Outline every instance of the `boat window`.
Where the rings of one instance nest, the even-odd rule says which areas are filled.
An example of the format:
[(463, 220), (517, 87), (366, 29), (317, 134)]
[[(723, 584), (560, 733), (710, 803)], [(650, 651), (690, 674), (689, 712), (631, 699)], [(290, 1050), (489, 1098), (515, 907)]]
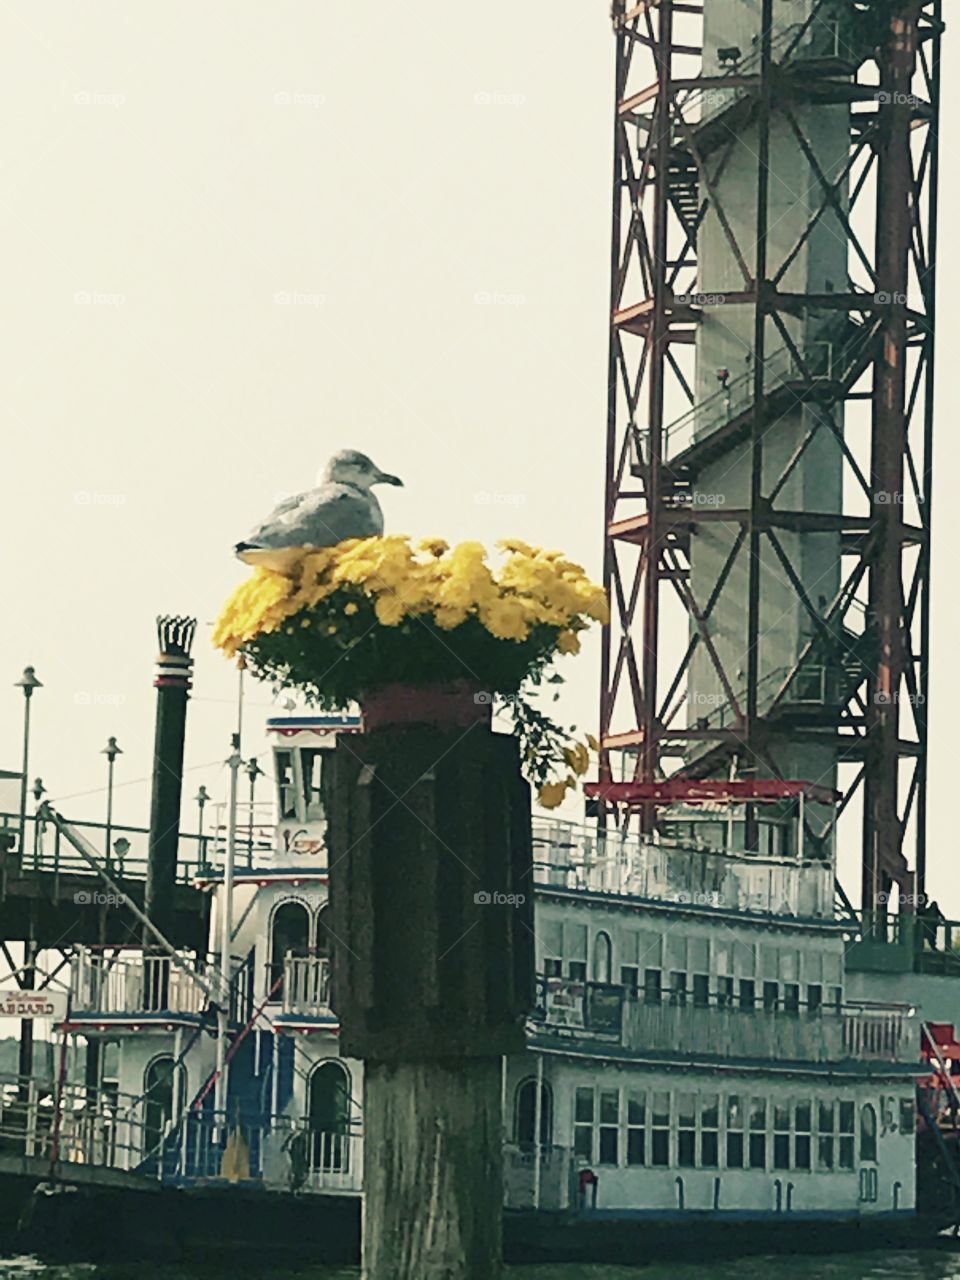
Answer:
[(344, 1066), (338, 1061), (329, 1060), (318, 1065), (310, 1076), (308, 1096), (309, 1169), (315, 1173), (344, 1173), (349, 1170), (350, 1158), (349, 1138), (351, 1115), (350, 1078)]
[(818, 984), (809, 984), (807, 987), (807, 1008), (809, 1014), (814, 1014), (820, 1011), (822, 1004), (822, 986)]
[(646, 1093), (630, 1091), (627, 1096), (627, 1166), (643, 1166), (646, 1162)]
[(762, 1098), (752, 1097), (750, 1107), (749, 1167), (762, 1169), (766, 1167), (766, 1100)]
[(762, 988), (763, 994), (763, 1007), (765, 1011), (771, 1012), (777, 1009), (779, 994), (779, 984), (774, 981), (765, 981)]
[(307, 908), (302, 902), (288, 901), (280, 905), (273, 914), (271, 929), (271, 941), (268, 991), (275, 989), (273, 999), (281, 998), (285, 963), (288, 955), (303, 957), (309, 955), (310, 931), (310, 916)]
[(734, 1000), (734, 978), (726, 976), (722, 976), (717, 979), (717, 991), (716, 995), (718, 1007), (732, 1007)]
[(620, 970), (620, 983), (627, 993), (635, 997), (637, 995), (639, 986), (639, 970), (637, 966), (622, 966)]
[(719, 1096), (715, 1094), (706, 1094), (701, 1096), (700, 1105), (700, 1166), (707, 1168), (717, 1168), (719, 1161)]
[(686, 1004), (687, 994), (687, 974), (684, 972), (675, 971), (670, 973), (669, 1003), (672, 1005), (681, 1006)]
[(744, 978), (739, 980), (739, 1000), (740, 1008), (744, 1010), (751, 1010), (755, 1007), (756, 997), (756, 992), (755, 981), (752, 979)]
[(692, 982), (693, 994), (693, 1004), (698, 1007), (706, 1007), (709, 1003), (709, 975), (705, 974), (694, 974)]
[(294, 819), (298, 818), (296, 786), (294, 777), (292, 753), (288, 751), (279, 751), (275, 753), (276, 776), (278, 791), (278, 800), (281, 819)]
[(783, 990), (783, 1007), (785, 1012), (791, 1015), (795, 1015), (799, 1014), (800, 1006), (800, 986), (796, 983), (785, 983)]
[(855, 1104), (851, 1101), (842, 1101), (839, 1105), (839, 1128), (840, 1132), (839, 1147), (839, 1165), (840, 1169), (853, 1170), (854, 1163)]
[(742, 1168), (744, 1163), (744, 1114), (742, 1100), (739, 1095), (731, 1095), (727, 1098), (726, 1107), (726, 1168)]
[(777, 1170), (790, 1169), (790, 1108), (787, 1102), (776, 1102), (774, 1106), (773, 1167)]
[(157, 1056), (148, 1064), (144, 1076), (144, 1100), (143, 1155), (145, 1159), (158, 1157), (159, 1148), (170, 1126), (177, 1121), (184, 1102), (184, 1067), (176, 1062), (171, 1054)]
[[(534, 1137), (536, 1126), (537, 1080), (531, 1077), (520, 1083), (516, 1090), (515, 1113), (515, 1141), (523, 1150), (532, 1150), (534, 1146)], [(549, 1086), (542, 1081), (540, 1091), (540, 1146), (549, 1148), (552, 1142), (552, 1095)]]
[(599, 1164), (617, 1165), (619, 1161), (618, 1139), (619, 1135), (619, 1089), (601, 1089), (600, 1094), (599, 1119)]
[(835, 1166), (834, 1152), (835, 1140), (835, 1108), (833, 1103), (821, 1101), (818, 1106), (818, 1168), (822, 1170), (832, 1170)]
[(591, 1164), (593, 1160), (594, 1092), (592, 1087), (578, 1087), (575, 1092), (574, 1125), (574, 1150), (576, 1155)]
[(913, 1098), (900, 1098), (899, 1107), (899, 1128), (901, 1133), (913, 1137), (915, 1133), (916, 1123), (916, 1104)]
[(586, 981), (587, 973), (587, 966), (585, 961), (570, 961), (568, 965), (568, 972), (569, 978), (573, 981)]
[(300, 754), (306, 820), (321, 820), (324, 816), (325, 808), (322, 795), (325, 750), (317, 748), (302, 748)]
[(877, 1118), (875, 1108), (870, 1104), (865, 1104), (860, 1110), (860, 1161), (877, 1162)]
[(555, 958), (546, 958), (544, 962), (544, 973), (547, 978), (558, 978), (562, 977), (562, 960)]
[(653, 1093), (651, 1141), (651, 1164), (660, 1167), (668, 1166), (670, 1162), (670, 1094), (666, 1091)]
[(661, 989), (662, 977), (661, 970), (649, 968), (644, 970), (644, 999), (646, 1003), (658, 1005), (661, 1001)]
[(331, 960), (333, 955), (333, 935), (329, 927), (330, 917), (329, 903), (325, 903), (317, 910), (316, 921), (315, 954)]
[(612, 945), (610, 937), (606, 932), (599, 931), (594, 940), (593, 963), (593, 981), (608, 984), (612, 981)]
[(795, 1128), (794, 1145), (794, 1167), (798, 1169), (810, 1170), (811, 1166), (811, 1159), (812, 1107), (809, 1100), (795, 1102), (794, 1113), (794, 1124)]
[(678, 1120), (678, 1141), (677, 1156), (678, 1164), (682, 1167), (693, 1167), (695, 1163), (695, 1141), (696, 1115), (695, 1094), (682, 1092), (678, 1094), (677, 1106)]

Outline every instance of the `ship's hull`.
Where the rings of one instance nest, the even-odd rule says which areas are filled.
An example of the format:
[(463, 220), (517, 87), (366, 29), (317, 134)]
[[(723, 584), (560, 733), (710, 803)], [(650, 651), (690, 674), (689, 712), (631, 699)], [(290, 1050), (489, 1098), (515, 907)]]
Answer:
[[(136, 1189), (42, 1183), (27, 1200), (18, 1238), (2, 1242), (60, 1261), (127, 1261), (145, 1258), (181, 1261), (207, 1257), (214, 1248), (219, 1257), (234, 1256), (238, 1262), (299, 1261), (347, 1265), (360, 1262), (361, 1202), (358, 1196), (286, 1193), (265, 1190), (248, 1184), (179, 1188), (155, 1186)], [(947, 1221), (906, 1211), (858, 1216), (805, 1213), (664, 1212), (588, 1211), (583, 1213), (507, 1210), (504, 1216), (504, 1253), (511, 1263), (558, 1262), (637, 1264), (667, 1257), (674, 1261), (694, 1261), (753, 1254), (830, 1253), (883, 1248), (909, 1248), (934, 1241)]]

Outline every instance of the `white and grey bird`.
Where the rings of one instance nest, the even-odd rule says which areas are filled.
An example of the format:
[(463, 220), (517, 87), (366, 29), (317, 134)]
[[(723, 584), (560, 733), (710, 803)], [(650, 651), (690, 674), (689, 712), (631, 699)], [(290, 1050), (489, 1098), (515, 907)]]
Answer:
[(342, 450), (333, 456), (321, 474), (316, 488), (285, 499), (235, 549), (236, 556), (246, 563), (284, 571), (302, 548), (312, 549), (332, 546), (347, 539), (377, 536), (383, 532), (383, 513), (371, 487), (377, 484), (403, 485), (398, 477), (383, 472), (364, 454), (354, 450)]

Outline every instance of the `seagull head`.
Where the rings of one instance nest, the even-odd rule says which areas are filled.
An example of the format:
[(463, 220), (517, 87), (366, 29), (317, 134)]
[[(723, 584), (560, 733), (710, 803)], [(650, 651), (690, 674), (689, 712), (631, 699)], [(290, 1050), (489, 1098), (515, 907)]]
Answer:
[(381, 471), (367, 455), (355, 450), (342, 450), (331, 458), (322, 474), (323, 481), (346, 484), (365, 491), (370, 489), (373, 485), (383, 483), (401, 487), (403, 483), (397, 476)]

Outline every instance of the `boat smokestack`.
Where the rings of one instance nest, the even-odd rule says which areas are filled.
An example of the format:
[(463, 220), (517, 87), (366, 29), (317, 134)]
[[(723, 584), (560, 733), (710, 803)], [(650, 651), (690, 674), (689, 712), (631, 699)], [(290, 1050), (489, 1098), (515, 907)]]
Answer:
[(159, 651), (154, 682), (157, 694), (145, 909), (152, 922), (166, 936), (172, 925), (177, 864), (187, 703), (191, 684), (193, 664), (190, 653), (197, 625), (196, 618), (161, 616), (157, 620)]

